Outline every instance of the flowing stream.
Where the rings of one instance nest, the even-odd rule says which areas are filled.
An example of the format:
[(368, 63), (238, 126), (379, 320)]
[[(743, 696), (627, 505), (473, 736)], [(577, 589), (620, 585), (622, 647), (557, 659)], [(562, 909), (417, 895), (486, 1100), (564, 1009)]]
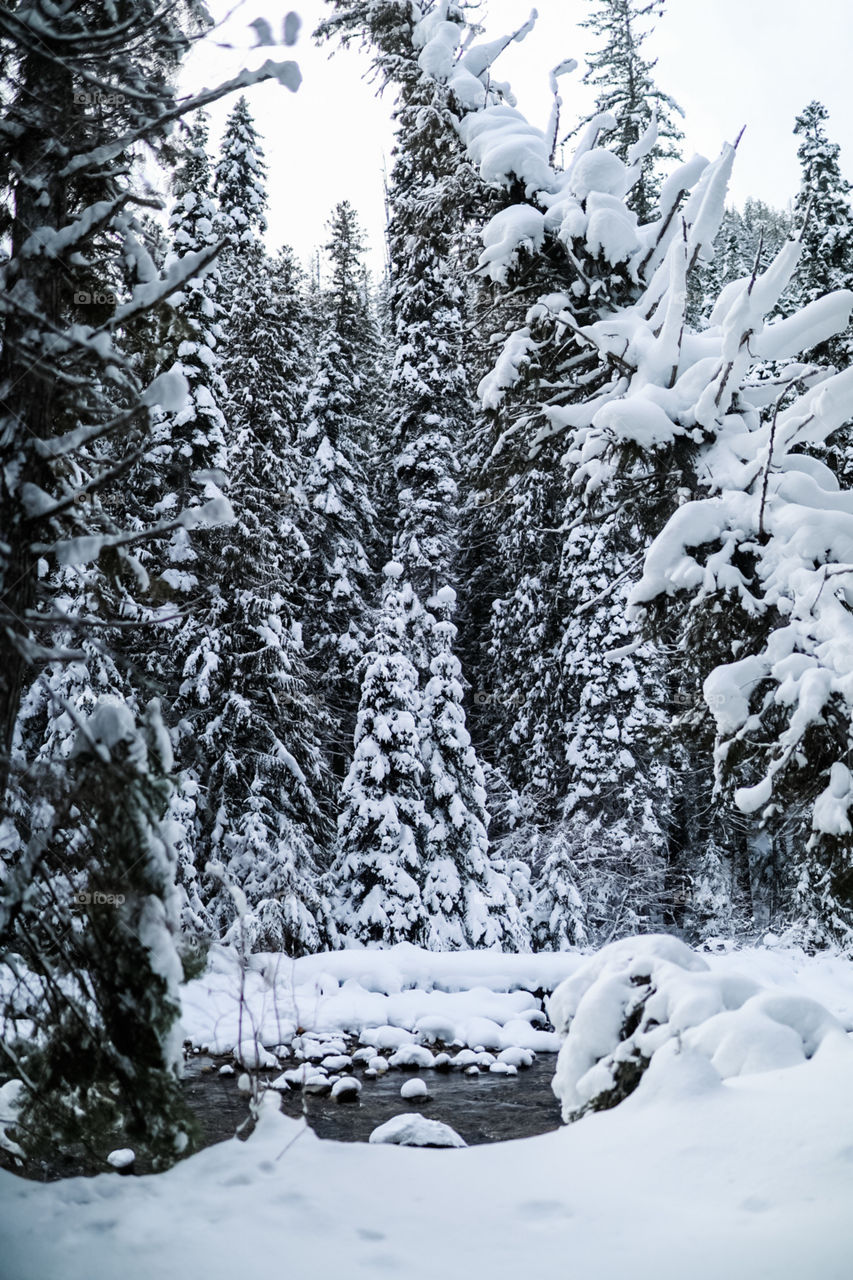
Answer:
[[(327, 1096), (304, 1095), (298, 1087), (282, 1094), (282, 1112), (294, 1117), (304, 1116), (320, 1138), (344, 1141), (367, 1141), (372, 1130), (392, 1117), (410, 1111), (449, 1124), (470, 1145), (501, 1141), (544, 1133), (560, 1127), (560, 1107), (550, 1087), (556, 1060), (553, 1054), (543, 1054), (516, 1076), (495, 1075), (485, 1071), (476, 1076), (458, 1072), (392, 1070), (374, 1079), (365, 1079), (357, 1066), (352, 1073), (362, 1082), (362, 1091), (356, 1102), (339, 1102)], [(221, 1076), (218, 1068), (231, 1059), (192, 1055), (186, 1065), (186, 1088), (189, 1104), (202, 1129), (204, 1146), (229, 1138), (250, 1119), (248, 1098), (238, 1089), (238, 1074)], [(403, 1099), (400, 1095), (401, 1085), (415, 1077), (424, 1080), (431, 1099)], [(259, 1072), (261, 1079), (272, 1080), (284, 1069), (300, 1064), (285, 1061), (279, 1071)]]

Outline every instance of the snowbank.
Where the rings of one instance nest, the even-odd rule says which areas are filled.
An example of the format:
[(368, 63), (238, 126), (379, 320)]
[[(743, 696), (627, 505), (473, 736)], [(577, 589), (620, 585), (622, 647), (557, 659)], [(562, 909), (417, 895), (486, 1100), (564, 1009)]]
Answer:
[[(0, 1229), (3, 1280), (144, 1280), (188, 1276), (219, 1280), (268, 1267), (270, 1257), (287, 1256), (286, 1275), (314, 1274), (321, 1256), (344, 1258), (355, 1277), (398, 1272), (413, 1280), (487, 1272), (493, 1280), (515, 1280), (535, 1266), (543, 1274), (588, 1276), (629, 1274), (637, 1280), (717, 1280), (722, 1275), (753, 1280), (848, 1280), (853, 1239), (853, 1045), (853, 966), (836, 955), (811, 956), (780, 946), (698, 954), (671, 938), (622, 941), (591, 957), (573, 953), (533, 956), (468, 953), (433, 955), (409, 947), (316, 956), (284, 966), (271, 956), (255, 957), (246, 984), (247, 1007), (266, 1026), (276, 997), (319, 1027), (330, 1019), (357, 1025), (365, 1000), (378, 1001), (389, 1049), (415, 1045), (416, 1033), (392, 1022), (394, 1012), (409, 1020), (419, 998), (464, 999), (466, 1015), (483, 1020), (505, 1000), (527, 1011), (534, 992), (564, 984), (549, 1004), (562, 1029), (587, 1005), (586, 1047), (605, 1053), (619, 1045), (621, 999), (640, 990), (629, 979), (655, 972), (658, 1005), (666, 1032), (636, 1090), (619, 1106), (542, 1137), (450, 1151), (321, 1141), (306, 1126), (277, 1113), (275, 1088), (265, 1097), (257, 1130), (247, 1142), (228, 1141), (197, 1154), (162, 1176), (120, 1177), (115, 1173), (43, 1185), (0, 1172)], [(184, 989), (185, 1016), (202, 1036), (228, 1035), (238, 975), (232, 954), (216, 951), (211, 973)], [(530, 1057), (518, 1048), (501, 1053), (499, 1062), (523, 1067)], [(240, 1040), (242, 1057), (252, 1057), (246, 1026)], [(343, 1048), (327, 1038), (316, 1053)], [(463, 1048), (458, 1065), (478, 1056)]]
[(849, 1055), (837, 1044), (792, 1070), (738, 1077), (709, 1088), (682, 1071), (680, 1091), (654, 1092), (651, 1074), (624, 1105), (540, 1138), (450, 1151), (320, 1141), (306, 1127), (265, 1106), (258, 1129), (247, 1142), (233, 1140), (203, 1151), (164, 1175), (135, 1178), (109, 1174), (50, 1185), (30, 1183), (0, 1172), (0, 1221), (4, 1280), (97, 1280), (196, 1277), (218, 1280), (269, 1270), (270, 1259), (280, 1257), (286, 1276), (315, 1275), (325, 1259), (341, 1259), (352, 1276), (404, 1275), (410, 1280), (488, 1274), (492, 1280), (516, 1280), (523, 1275), (631, 1276), (634, 1280), (719, 1280), (720, 1275), (752, 1280), (848, 1280), (853, 1244), (853, 1108)]
[(289, 1043), (296, 1031), (346, 1032), (378, 1047), (394, 1047), (416, 1038), (498, 1050), (516, 1048), (557, 1053), (561, 1040), (541, 1026), (545, 1021), (538, 992), (550, 991), (583, 961), (578, 953), (507, 955), (494, 951), (435, 953), (405, 944), (385, 950), (350, 950), (320, 954), (293, 961), (278, 955), (252, 955), (248, 972), (242, 973), (236, 954), (228, 948), (214, 948), (208, 973), (183, 987), (183, 1032), (193, 1045), (218, 1053), (232, 1052), (237, 1045), (244, 1064), (252, 1060), (252, 1041), (260, 1047), (257, 1058), (263, 1060), (263, 1049)]

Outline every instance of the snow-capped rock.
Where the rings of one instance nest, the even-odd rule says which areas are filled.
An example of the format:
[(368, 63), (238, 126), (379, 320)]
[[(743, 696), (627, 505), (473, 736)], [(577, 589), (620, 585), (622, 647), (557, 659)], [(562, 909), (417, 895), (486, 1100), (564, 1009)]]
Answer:
[(358, 1080), (351, 1076), (344, 1076), (337, 1080), (331, 1090), (331, 1098), (338, 1102), (356, 1102), (362, 1090), (362, 1085)]
[(402, 1086), (400, 1092), (400, 1096), (405, 1099), (417, 1099), (426, 1100), (429, 1098), (429, 1094), (426, 1083), (420, 1078), (415, 1078), (406, 1081)]
[(388, 1144), (423, 1147), (450, 1147), (459, 1148), (468, 1146), (458, 1133), (449, 1126), (438, 1121), (427, 1119), (416, 1113), (408, 1113), (394, 1117), (375, 1129), (369, 1137), (370, 1144)]
[(388, 1061), (389, 1066), (393, 1068), (433, 1068), (435, 1060), (434, 1056), (429, 1049), (422, 1045), (404, 1045), (392, 1055)]

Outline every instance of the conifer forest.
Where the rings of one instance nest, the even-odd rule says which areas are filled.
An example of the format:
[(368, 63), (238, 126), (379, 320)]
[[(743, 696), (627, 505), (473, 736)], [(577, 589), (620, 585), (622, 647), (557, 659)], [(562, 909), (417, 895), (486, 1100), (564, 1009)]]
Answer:
[[(10, 1183), (56, 1176), (55, 1151), (141, 1154), (162, 1171), (201, 1146), (180, 1077), (186, 1052), (232, 1053), (258, 1129), (246, 1149), (283, 1120), (264, 1105), (263, 1073), (277, 1045), (307, 1063), (307, 1033), (335, 1034), (316, 1093), (355, 1094), (354, 1063), (379, 1087), (384, 1072), (455, 1043), (472, 1069), (507, 1077), (567, 1034), (553, 1086), (568, 1121), (617, 1105), (647, 1071), (665, 1093), (674, 1030), (720, 1077), (790, 1065), (776, 1040), (792, 1036), (805, 1063), (852, 1051), (853, 1005), (813, 979), (793, 996), (755, 994), (784, 955), (850, 989), (853, 911), (853, 202), (828, 108), (811, 99), (790, 122), (801, 176), (785, 208), (728, 194), (741, 139), (730, 137), (710, 159), (694, 154), (690, 121), (659, 79), (648, 41), (668, 22), (664, 0), (578, 0), (586, 47), (551, 72), (552, 118), (535, 126), (501, 77), (501, 55), (527, 38), (536, 13), (505, 32), (457, 0), (326, 0), (315, 32), (271, 2), (250, 26), (269, 59), (211, 88), (187, 93), (180, 72), (190, 50), (218, 33), (203, 0), (5, 0), (0, 9), (0, 998), (0, 1159)], [(283, 119), (299, 104), (299, 46), (313, 40), (342, 60), (360, 49), (393, 119), (384, 271), (373, 270), (361, 212), (342, 189), (305, 261), (268, 226), (269, 149), (252, 108), (254, 85), (279, 81)], [(262, 989), (344, 995), (357, 980), (363, 1001), (401, 990), (552, 994), (524, 1030), (477, 1005), (478, 1029), (362, 1013), (260, 1033)], [(193, 1032), (191, 992), (216, 989), (231, 974), (253, 1030)], [(714, 1015), (736, 1022), (746, 1048), (736, 1071), (710, 1030)], [(706, 957), (758, 956), (741, 986)], [(77, 1277), (73, 1249), (64, 1272), (33, 1262), (13, 1278)], [(203, 1266), (138, 1274), (219, 1276), (214, 1258)], [(776, 1276), (843, 1275), (814, 1261)], [(572, 82), (586, 86), (593, 109), (577, 113)], [(223, 101), (229, 114), (220, 138), (208, 113)], [(405, 975), (367, 982), (364, 965)]]

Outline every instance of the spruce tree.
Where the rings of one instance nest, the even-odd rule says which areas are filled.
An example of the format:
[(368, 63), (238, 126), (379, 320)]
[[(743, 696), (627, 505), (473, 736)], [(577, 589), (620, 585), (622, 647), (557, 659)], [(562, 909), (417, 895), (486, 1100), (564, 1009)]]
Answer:
[(385, 568), (385, 589), (376, 633), (363, 662), (360, 701), (354, 741), (354, 756), (342, 789), (342, 807), (339, 819), (339, 851), (330, 879), (337, 891), (336, 918), (345, 937), (364, 943), (424, 942), (430, 925), (419, 887), (424, 846), (429, 826), (423, 802), (423, 771), (419, 725), (421, 702), (417, 672), (408, 656), (410, 619), (413, 603), (411, 588), (402, 578), (402, 565), (391, 561)]
[[(25, 1), (0, 12), (0, 71), (4, 112), (0, 123), (11, 179), (5, 222), (9, 242), (3, 273), (0, 432), (0, 484), (3, 527), (0, 542), (0, 622), (6, 647), (0, 681), (0, 789), (5, 793), (22, 694), (42, 668), (75, 655), (52, 642), (55, 620), (72, 635), (80, 661), (90, 659), (76, 637), (111, 623), (131, 580), (144, 592), (146, 572), (133, 548), (227, 517), (227, 504), (217, 498), (189, 509), (177, 503), (157, 507), (162, 491), (141, 494), (150, 520), (127, 508), (128, 473), (152, 451), (152, 416), (178, 416), (187, 398), (187, 378), (171, 366), (149, 382), (149, 365), (126, 339), (171, 297), (200, 278), (217, 253), (209, 243), (157, 272), (137, 210), (151, 195), (139, 189), (134, 161), (142, 143), (159, 153), (176, 121), (230, 93), (233, 82), (177, 102), (174, 87), (179, 60), (210, 22), (205, 7), (191, 0), (164, 8), (146, 0), (120, 8), (93, 3), (57, 6)], [(20, 988), (5, 979), (21, 954), (39, 985), (28, 997), (25, 1080), (39, 1081), (27, 1105), (42, 1106), (57, 1144), (93, 1130), (99, 1113), (119, 1103), (163, 1160), (175, 1155), (181, 1105), (174, 1065), (177, 964), (172, 935), (175, 920), (174, 859), (160, 828), (169, 788), (162, 778), (168, 747), (152, 713), (147, 732), (137, 734), (132, 713), (120, 701), (102, 716), (97, 708), (66, 763), (54, 756), (44, 768), (52, 787), (4, 869), (0, 915), (4, 1013), (18, 1018)], [(74, 919), (50, 895), (65, 870), (95, 891), (127, 895), (113, 919), (87, 912)], [(72, 616), (62, 617), (56, 566), (93, 566), (92, 591), (80, 591)], [(274, 77), (295, 89), (299, 77), (294, 63), (271, 63), (236, 77), (244, 86)], [(55, 907), (65, 918), (66, 934), (55, 930)], [(131, 1079), (127, 1062), (132, 1054), (139, 1064)], [(23, 771), (32, 761), (15, 756)]]
[[(817, 101), (811, 101), (796, 119), (794, 134), (800, 139), (797, 152), (801, 168), (801, 183), (794, 203), (795, 219), (802, 227), (803, 254), (794, 284), (796, 306), (804, 306), (820, 298), (833, 289), (853, 288), (853, 210), (850, 184), (842, 174), (840, 164), (840, 147), (829, 140), (825, 127), (829, 114), (825, 106)], [(811, 352), (816, 360), (834, 364), (838, 368), (847, 367), (853, 358), (853, 332), (848, 328)]]
[[(194, 1128), (178, 1085), (181, 1054), (179, 987), (183, 972), (177, 950), (178, 904), (175, 883), (175, 855), (164, 824), (169, 802), (170, 744), (156, 703), (151, 703), (141, 727), (123, 700), (105, 694), (84, 714), (68, 703), (66, 713), (72, 724), (62, 770), (40, 770), (43, 799), (53, 802), (33, 824), (27, 847), (6, 880), (2, 918), (5, 939), (16, 955), (7, 974), (3, 1071), (23, 1081), (22, 1105), (15, 1122), (29, 1160), (55, 1163), (57, 1134), (66, 1148), (84, 1153), (96, 1171), (112, 1148), (133, 1144), (158, 1167), (172, 1162), (187, 1146)], [(31, 1035), (32, 1012), (45, 1003), (52, 1012), (39, 1037)], [(16, 890), (26, 893), (27, 907), (16, 909), (9, 901)]]
[(221, 144), (221, 155), (216, 167), (214, 190), (223, 223), (229, 233), (228, 255), (247, 249), (252, 251), (267, 230), (266, 166), (259, 136), (245, 96), (240, 96), (227, 120)]
[(320, 861), (330, 833), (321, 740), (323, 724), (305, 662), (301, 625), (310, 603), (303, 582), (308, 555), (298, 491), (298, 433), (303, 409), (305, 348), (297, 270), (289, 251), (270, 262), (259, 238), (265, 227), (264, 171), (259, 143), (245, 99), (240, 99), (226, 127), (215, 183), (222, 203), (215, 225), (226, 237), (218, 299), (223, 312), (222, 367), (229, 380), (223, 397), (229, 486), (236, 519), (227, 532), (210, 539), (206, 569), (217, 585), (207, 610), (195, 610), (181, 629), (175, 646), (183, 675), (174, 707), (191, 734), (184, 733), (185, 759), (203, 784), (201, 813), (195, 836), (197, 865), (205, 870), (203, 889), (212, 930), (219, 937), (238, 925), (233, 887), (244, 895), (249, 913), (239, 923), (243, 945), (295, 954), (318, 949), (330, 938), (327, 906), (318, 886)]
[(430, 662), (430, 678), (425, 687), (420, 719), (421, 751), (425, 769), (425, 794), (430, 823), (423, 854), (422, 897), (429, 920), (426, 944), (430, 949), (443, 950), (471, 947), (496, 947), (507, 950), (524, 949), (527, 933), (507, 878), (490, 860), (484, 776), (465, 725), (460, 664), (453, 651), (457, 630), (450, 619), (455, 605), (455, 592), (445, 586), (427, 606), (438, 619), (432, 629), (432, 639), (438, 650)]
[(473, 458), (477, 490), (467, 559), (482, 602), (473, 622), (474, 664), (484, 711), (477, 718), (486, 756), (501, 760), (522, 807), (521, 832), (511, 837), (517, 847), (526, 834), (542, 876), (533, 915), (540, 944), (603, 940), (618, 932), (677, 925), (682, 783), (691, 770), (682, 745), (670, 746), (669, 723), (678, 689), (661, 648), (641, 635), (636, 620), (626, 617), (626, 599), (640, 573), (644, 551), (677, 502), (682, 462), (676, 441), (621, 423), (613, 407), (635, 370), (623, 353), (630, 346), (636, 307), (653, 315), (661, 380), (670, 378), (680, 333), (661, 300), (671, 271), (686, 291), (687, 267), (709, 253), (720, 215), (731, 148), (716, 165), (694, 160), (665, 183), (654, 216), (644, 224), (629, 204), (636, 174), (587, 130), (564, 171), (551, 163), (550, 142), (513, 109), (488, 107), (461, 122), (470, 155), (505, 197), (484, 230), (478, 272), (492, 287), (483, 304), (484, 323), (503, 325), (492, 366), (478, 387), (483, 410)]
[[(571, 950), (587, 943), (587, 924), (590, 914), (589, 907), (583, 900), (578, 886), (580, 874), (576, 860), (577, 850), (570, 836), (570, 828), (559, 827), (546, 847), (546, 852), (538, 876), (537, 890), (531, 911), (531, 933), (534, 946), (537, 950)], [(587, 879), (587, 890), (598, 888), (595, 880)]]
[[(588, 67), (582, 81), (597, 90), (594, 112), (580, 123), (587, 124), (596, 115), (607, 112), (615, 116), (616, 126), (607, 133), (606, 142), (627, 165), (638, 165), (628, 202), (643, 222), (651, 217), (660, 187), (659, 162), (679, 159), (683, 134), (673, 117), (684, 114), (674, 100), (657, 87), (653, 75), (656, 61), (646, 58), (643, 47), (652, 31), (645, 20), (663, 16), (666, 0), (588, 0), (593, 11), (579, 23), (594, 33), (602, 43), (587, 59)], [(644, 136), (651, 145), (647, 148), (641, 144)], [(646, 153), (638, 159), (639, 148)]]
[[(847, 418), (853, 373), (849, 368), (833, 375), (794, 358), (827, 342), (850, 323), (853, 293), (844, 290), (819, 298), (787, 318), (766, 322), (791, 283), (803, 250), (800, 242), (790, 241), (767, 267), (723, 291), (706, 333), (719, 352), (684, 406), (670, 406), (674, 423), (700, 424), (703, 436), (685, 474), (693, 479), (691, 497), (672, 514), (646, 554), (644, 575), (631, 594), (652, 626), (666, 626), (701, 687), (712, 723), (719, 800), (729, 800), (749, 829), (754, 875), (768, 911), (778, 919), (799, 921), (810, 941), (848, 941), (853, 934), (853, 876), (850, 865), (851, 798), (847, 769), (853, 714), (845, 680), (849, 625), (846, 542), (853, 513), (853, 498), (819, 456)], [(781, 363), (780, 376), (769, 381), (761, 364), (769, 360)], [(684, 348), (684, 386), (689, 385), (691, 357)]]
[[(158, 424), (147, 460), (154, 464), (153, 483), (166, 488), (166, 496), (160, 498), (161, 510), (199, 501), (209, 482), (210, 473), (226, 470), (225, 421), (221, 407), (227, 393), (222, 374), (222, 309), (218, 297), (222, 279), (216, 262), (203, 275), (192, 278), (185, 287), (179, 305), (174, 308), (172, 327), (166, 341), (165, 367), (176, 367), (187, 380), (191, 399), (179, 413), (165, 416)], [(173, 178), (174, 201), (169, 218), (171, 254), (166, 263), (178, 265), (187, 256), (222, 245), (216, 225), (216, 207), (211, 194), (212, 175), (207, 152), (208, 126), (202, 114), (187, 131), (186, 150)], [(165, 558), (173, 565), (193, 563), (187, 540), (179, 531), (171, 539)]]
[[(454, 588), (458, 573), (460, 444), (470, 424), (470, 396), (463, 356), (465, 321), (461, 247), (466, 221), (473, 216), (483, 195), (457, 134), (458, 117), (474, 103), (486, 104), (490, 66), (499, 50), (497, 46), (468, 49), (454, 71), (453, 52), (467, 33), (462, 8), (446, 3), (424, 12), (410, 3), (333, 2), (335, 15), (320, 27), (320, 34), (360, 38), (370, 46), (382, 81), (397, 87), (395, 115), (397, 143), (389, 190), (390, 311), (393, 317), (393, 360), (388, 399), (388, 415), (397, 495), (391, 548), (416, 599), (407, 641), (422, 693), (431, 678), (431, 662), (445, 652), (447, 636), (427, 602)], [(476, 753), (468, 750), (455, 761), (461, 793), (474, 796), (481, 783)], [(513, 934), (511, 890), (494, 865), (494, 898), (508, 914), (502, 930), (507, 939)], [(442, 47), (443, 76), (425, 74), (428, 45), (435, 40)], [(446, 817), (428, 789), (423, 799), (439, 830)], [(476, 865), (475, 841), (469, 846)]]
[[(198, 870), (203, 867), (202, 846), (205, 766), (199, 746), (196, 724), (187, 709), (194, 672), (207, 680), (223, 641), (217, 627), (220, 610), (218, 576), (212, 567), (212, 528), (199, 529), (193, 539), (180, 522), (167, 536), (141, 549), (140, 566), (145, 579), (124, 582), (124, 613), (139, 624), (119, 640), (125, 658), (134, 665), (134, 697), (144, 702), (153, 692), (163, 698), (174, 725), (178, 782), (172, 798), (172, 816), (182, 830), (178, 877), (183, 898), (182, 922), (190, 935), (210, 935), (211, 923), (203, 903)], [(226, 421), (221, 407), (228, 393), (222, 376), (221, 273), (215, 260), (203, 274), (193, 275), (173, 302), (160, 342), (160, 371), (175, 369), (186, 381), (190, 396), (178, 411), (156, 415), (148, 447), (133, 470), (127, 505), (129, 517), (138, 528), (173, 514), (215, 502), (232, 514), (222, 492), (227, 485)], [(216, 253), (222, 245), (212, 193), (212, 174), (207, 148), (208, 124), (201, 113), (190, 126), (183, 128), (177, 145), (166, 269), (178, 269), (201, 253)], [(198, 656), (202, 648), (207, 656), (199, 666)]]
[(375, 377), (375, 326), (367, 294), (363, 234), (352, 206), (344, 200), (335, 209), (328, 225), (329, 239), (325, 247), (331, 267), (329, 285), (323, 294), (320, 313), (324, 321), (306, 409), (301, 445), (305, 459), (302, 486), (310, 511), (308, 533), (311, 556), (306, 581), (314, 619), (305, 639), (325, 703), (329, 706), (332, 736), (328, 749), (336, 772), (342, 777), (348, 765), (358, 694), (355, 671), (364, 654), (372, 626), (369, 552), (378, 539), (377, 517), (366, 472), (377, 464), (370, 455), (372, 388)]

